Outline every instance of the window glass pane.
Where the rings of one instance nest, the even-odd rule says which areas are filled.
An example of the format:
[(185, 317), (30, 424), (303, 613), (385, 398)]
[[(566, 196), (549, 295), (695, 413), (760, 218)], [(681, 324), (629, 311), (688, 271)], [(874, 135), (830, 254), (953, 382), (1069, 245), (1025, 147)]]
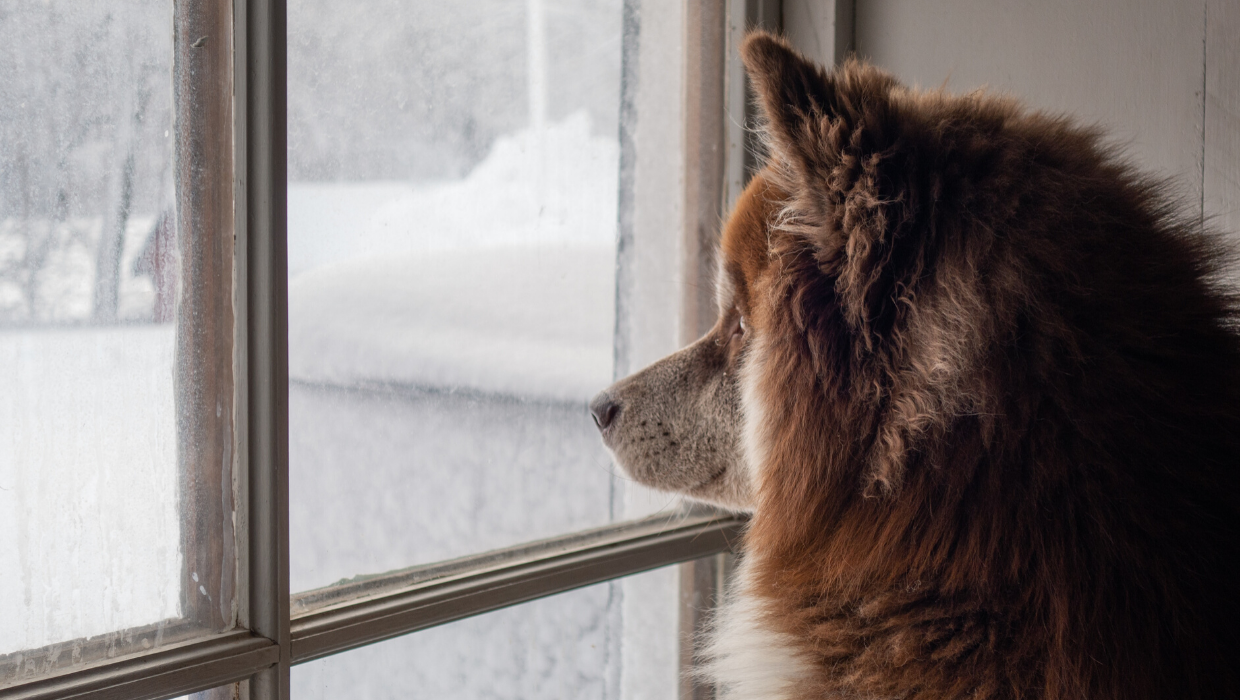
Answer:
[[(0, 358), (0, 532), (0, 684), (232, 626), (235, 561), (232, 527), (232, 339), (231, 19), (227, 11), (212, 10), (166, 0), (88, 2), (48, 0), (41, 2), (0, 2)], [(194, 48), (183, 38), (189, 34), (208, 38)]]
[(613, 376), (622, 0), (466, 0), (454, 2), (292, 0), (289, 5), (290, 568), (293, 591), (322, 586), (342, 578), (424, 563), (607, 523), (620, 485), (587, 410), (587, 403)]
[(676, 625), (677, 600), (675, 567), (596, 585), (501, 610), (299, 665), (292, 668), (292, 696), (300, 700), (357, 697), (379, 700), (384, 698), (471, 699), (584, 698), (598, 700), (677, 697), (679, 676)]

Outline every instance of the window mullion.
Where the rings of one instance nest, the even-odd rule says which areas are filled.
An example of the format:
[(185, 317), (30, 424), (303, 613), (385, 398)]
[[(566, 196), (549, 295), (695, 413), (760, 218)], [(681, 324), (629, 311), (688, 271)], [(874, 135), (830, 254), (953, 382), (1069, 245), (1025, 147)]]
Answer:
[(290, 658), (288, 560), (288, 431), (286, 181), (286, 9), (285, 0), (236, 0), (237, 65), (245, 67), (237, 74), (237, 127), (241, 186), (236, 216), (243, 217), (245, 289), (244, 367), (247, 396), (247, 480), (247, 598), (242, 619), (253, 632), (273, 640), (279, 647), (278, 663), (254, 676), (250, 690), (254, 700), (283, 700), (288, 698)]
[(231, 10), (226, 4), (191, 1), (174, 3), (173, 20), (174, 41), (173, 90), (175, 109), (175, 189), (181, 279), (175, 337), (177, 456), (182, 516), (182, 615), (208, 632), (232, 627), (236, 557), (234, 553), (231, 433), (234, 425), (234, 345), (235, 313), (230, 292), (234, 279), (234, 182), (227, 174), (233, 172)]

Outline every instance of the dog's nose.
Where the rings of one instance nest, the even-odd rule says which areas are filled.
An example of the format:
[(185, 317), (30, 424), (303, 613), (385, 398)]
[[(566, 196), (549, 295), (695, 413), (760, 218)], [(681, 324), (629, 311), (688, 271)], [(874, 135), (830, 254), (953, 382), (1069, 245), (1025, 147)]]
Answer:
[(620, 406), (605, 392), (601, 392), (590, 402), (590, 409), (593, 419), (600, 431), (606, 429), (615, 419), (620, 411)]

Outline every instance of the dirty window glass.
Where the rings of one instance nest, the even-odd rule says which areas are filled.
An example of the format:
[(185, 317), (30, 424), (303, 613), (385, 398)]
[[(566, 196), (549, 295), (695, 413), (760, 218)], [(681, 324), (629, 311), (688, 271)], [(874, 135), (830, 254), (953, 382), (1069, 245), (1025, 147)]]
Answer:
[[(232, 530), (232, 465), (231, 168), (228, 105), (231, 45), (228, 14), (208, 16), (195, 4), (153, 0), (88, 2), (47, 0), (40, 2), (0, 2), (0, 404), (0, 574), (0, 684), (232, 626), (235, 560)], [(189, 30), (190, 19), (208, 41), (193, 58), (174, 59), (174, 21)], [(215, 210), (180, 195), (189, 191), (213, 194)], [(179, 216), (199, 222), (189, 232)], [(198, 151), (183, 147), (196, 134)], [(194, 70), (195, 82), (176, 81)]]
[(588, 398), (613, 380), (622, 0), (471, 0), (440, 2), (295, 0), (289, 4), (289, 196), (290, 574), (294, 591), (326, 585), (343, 578), (431, 562), (606, 523), (612, 518), (619, 483), (587, 410)]

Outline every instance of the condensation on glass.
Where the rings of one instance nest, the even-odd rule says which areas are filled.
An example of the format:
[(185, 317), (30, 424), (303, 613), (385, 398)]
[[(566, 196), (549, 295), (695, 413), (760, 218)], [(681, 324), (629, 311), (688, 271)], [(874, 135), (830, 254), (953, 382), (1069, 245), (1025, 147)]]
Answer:
[(289, 188), (290, 574), (293, 592), (326, 585), (344, 578), (432, 562), (607, 523), (615, 516), (619, 483), (586, 408), (590, 397), (613, 380), (616, 244), (623, 0), (465, 0), (454, 2), (292, 0), (289, 4)]
[(230, 3), (135, 0), (0, 2), (0, 383), (0, 532), (0, 685), (233, 627), (235, 621), (234, 408), (232, 49)]

